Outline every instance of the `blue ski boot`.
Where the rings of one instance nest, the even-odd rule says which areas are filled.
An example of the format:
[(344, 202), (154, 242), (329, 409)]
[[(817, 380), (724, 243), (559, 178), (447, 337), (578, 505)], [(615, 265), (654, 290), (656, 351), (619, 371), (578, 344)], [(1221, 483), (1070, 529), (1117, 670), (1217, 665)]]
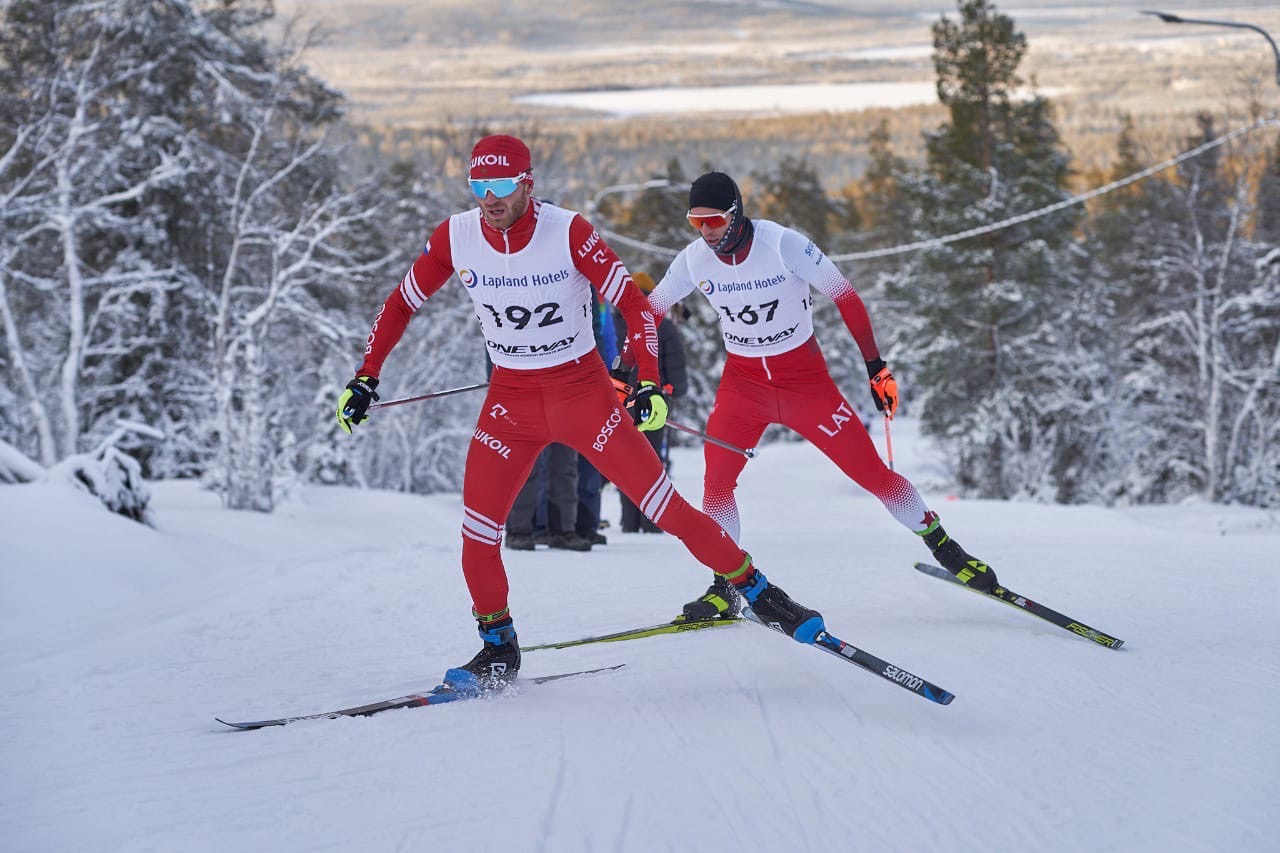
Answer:
[(742, 585), (737, 586), (738, 592), (745, 598), (752, 613), (764, 623), (790, 636), (801, 643), (812, 644), (825, 629), (823, 618), (819, 613), (794, 601), (780, 588), (769, 583), (763, 572), (756, 569)]
[(449, 669), (445, 674), (444, 682), (460, 692), (474, 695), (484, 691), (502, 688), (515, 679), (520, 668), (521, 654), (512, 618), (508, 614), (502, 618), (490, 621), (478, 620), (479, 630), (483, 645), (479, 653), (463, 666)]

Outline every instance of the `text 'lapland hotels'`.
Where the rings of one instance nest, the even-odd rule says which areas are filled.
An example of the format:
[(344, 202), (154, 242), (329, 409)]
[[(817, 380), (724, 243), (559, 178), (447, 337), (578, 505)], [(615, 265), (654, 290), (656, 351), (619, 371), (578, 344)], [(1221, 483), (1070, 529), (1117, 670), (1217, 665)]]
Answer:
[(709, 295), (716, 292), (723, 293), (746, 291), (761, 289), (765, 289), (783, 282), (786, 278), (783, 274), (766, 278), (743, 281), (718, 281), (707, 279), (700, 282), (699, 286), (701, 290)]
[(459, 274), (465, 286), (472, 287), (477, 285), (492, 287), (526, 287), (552, 284), (568, 279), (571, 273), (569, 269), (562, 269), (552, 273), (544, 274), (535, 272), (520, 276), (498, 275), (488, 275), (470, 270), (460, 270)]

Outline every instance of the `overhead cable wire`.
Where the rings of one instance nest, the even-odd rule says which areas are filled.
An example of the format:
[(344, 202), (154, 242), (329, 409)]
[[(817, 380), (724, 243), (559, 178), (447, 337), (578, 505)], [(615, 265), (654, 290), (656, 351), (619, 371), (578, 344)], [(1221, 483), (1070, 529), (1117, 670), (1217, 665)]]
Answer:
[[(861, 260), (897, 255), (939, 246), (982, 235), (1023, 223), (1093, 199), (1142, 180), (1259, 129), (1280, 128), (1280, 119), (1264, 119), (1214, 139), (1165, 161), (1090, 191), (1052, 204), (1045, 207), (996, 222), (952, 234), (886, 248), (828, 256), (834, 262)], [(674, 258), (680, 251), (634, 239), (601, 227), (600, 232), (612, 242), (664, 257)]]

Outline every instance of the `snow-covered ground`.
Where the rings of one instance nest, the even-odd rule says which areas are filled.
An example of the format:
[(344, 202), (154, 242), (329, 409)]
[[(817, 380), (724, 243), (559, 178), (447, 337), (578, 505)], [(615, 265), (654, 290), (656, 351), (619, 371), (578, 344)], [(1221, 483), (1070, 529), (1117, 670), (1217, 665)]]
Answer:
[[(925, 549), (808, 445), (770, 445), (749, 466), (740, 485), (746, 544), (773, 580), (823, 612), (832, 631), (955, 692), (946, 708), (755, 626), (526, 655), (528, 676), (625, 662), (620, 672), (524, 688), (491, 700), (238, 733), (212, 720), (322, 711), (426, 689), (479, 648), (459, 565), (460, 499), (316, 488), (271, 516), (227, 512), (190, 482), (155, 484), (155, 531), (107, 514), (90, 499), (59, 485), (0, 485), (5, 544), (0, 584), (1, 848), (7, 851), (421, 851), (783, 851), (1274, 850), (1280, 821), (1275, 792), (1280, 764), (1280, 602), (1275, 581), (1280, 525), (1275, 513), (1201, 504), (1121, 510), (948, 499), (944, 490), (925, 492), (960, 542), (996, 566), (1005, 584), (1126, 640), (1115, 652), (911, 570)], [(509, 553), (513, 613), (528, 645), (662, 621), (705, 586), (708, 576), (670, 536), (617, 533), (616, 493), (606, 493), (610, 543), (590, 553)], [(893, 434), (899, 470), (937, 484), (907, 420)], [(680, 449), (673, 472), (681, 491), (698, 500), (701, 457)]]

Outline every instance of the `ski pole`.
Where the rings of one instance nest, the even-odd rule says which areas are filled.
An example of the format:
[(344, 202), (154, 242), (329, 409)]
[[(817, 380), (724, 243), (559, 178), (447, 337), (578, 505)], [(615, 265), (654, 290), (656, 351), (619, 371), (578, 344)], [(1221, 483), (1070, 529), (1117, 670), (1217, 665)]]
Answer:
[(686, 433), (700, 438), (704, 441), (742, 455), (748, 458), (756, 458), (757, 448), (744, 449), (722, 440), (710, 436), (706, 433), (668, 419), (665, 424)]
[(891, 416), (887, 411), (884, 416), (884, 422), (886, 449), (888, 465), (892, 472), (894, 469), (893, 455), (890, 428)]
[(485, 388), (490, 384), (486, 382), (431, 393), (423, 395), (372, 404), (368, 407), (368, 411), (414, 402), (437, 398), (459, 393)]

